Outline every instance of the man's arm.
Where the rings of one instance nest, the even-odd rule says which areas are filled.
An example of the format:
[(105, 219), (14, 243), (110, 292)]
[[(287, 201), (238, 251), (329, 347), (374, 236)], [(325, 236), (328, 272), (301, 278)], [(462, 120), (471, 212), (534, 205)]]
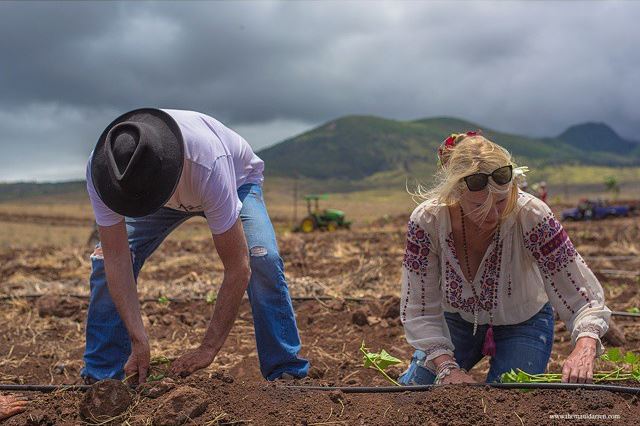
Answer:
[(223, 345), (235, 321), (243, 295), (246, 290), (251, 274), (247, 244), (240, 219), (238, 219), (234, 225), (225, 233), (213, 236), (214, 243), (224, 267), (224, 278), (217, 297), (212, 317), (200, 347), (185, 354), (174, 362), (171, 370), (172, 374), (185, 376), (210, 365)]
[(104, 259), (104, 264), (109, 292), (120, 316), (123, 321), (131, 339), (132, 347), (132, 352), (124, 368), (127, 377), (137, 374), (139, 383), (144, 383), (149, 368), (150, 356), (150, 350), (147, 336), (143, 325), (135, 280), (133, 274), (132, 260), (124, 220), (112, 226), (104, 227), (98, 226)]

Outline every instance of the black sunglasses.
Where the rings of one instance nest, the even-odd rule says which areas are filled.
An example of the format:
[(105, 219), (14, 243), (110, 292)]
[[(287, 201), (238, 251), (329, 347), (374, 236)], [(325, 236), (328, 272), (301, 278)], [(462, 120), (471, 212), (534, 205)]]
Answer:
[(476, 173), (463, 178), (469, 190), (473, 192), (484, 190), (488, 183), (488, 178), (491, 176), (495, 183), (499, 185), (504, 185), (512, 181), (513, 169), (512, 165), (507, 165), (494, 170), (491, 174), (483, 173)]

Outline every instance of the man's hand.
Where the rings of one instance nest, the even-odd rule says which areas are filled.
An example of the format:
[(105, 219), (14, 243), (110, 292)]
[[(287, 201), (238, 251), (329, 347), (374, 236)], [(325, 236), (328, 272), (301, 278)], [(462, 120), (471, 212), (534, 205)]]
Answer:
[(472, 383), (476, 383), (476, 380), (472, 376), (460, 369), (452, 369), (450, 374), (444, 377), (440, 384), (453, 384)]
[(597, 341), (590, 337), (585, 336), (577, 340), (575, 347), (564, 363), (562, 371), (562, 382), (579, 383), (592, 383), (593, 379), (593, 371), (596, 352)]
[(137, 380), (138, 384), (143, 384), (146, 380), (150, 365), (150, 348), (147, 340), (140, 342), (132, 342), (132, 351), (130, 356), (124, 367), (125, 375), (126, 379), (133, 379), (137, 374)]
[(11, 395), (5, 396), (0, 395), (0, 421), (8, 418), (14, 415), (21, 413), (25, 411), (28, 403), (28, 398), (21, 396), (15, 396)]
[(198, 370), (208, 367), (213, 361), (217, 355), (217, 351), (205, 348), (201, 346), (201, 347), (190, 351), (183, 355), (171, 364), (171, 374), (181, 377), (185, 377), (193, 373)]

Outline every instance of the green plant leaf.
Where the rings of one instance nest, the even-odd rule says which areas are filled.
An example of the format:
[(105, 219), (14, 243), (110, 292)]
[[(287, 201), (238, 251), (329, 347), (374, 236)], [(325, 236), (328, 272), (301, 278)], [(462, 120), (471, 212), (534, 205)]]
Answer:
[(157, 374), (153, 374), (148, 376), (147, 379), (148, 382), (159, 381), (165, 378), (165, 374), (159, 373)]
[(210, 305), (214, 304), (215, 303), (217, 298), (217, 294), (213, 292), (209, 292), (206, 296), (206, 303)]
[(517, 378), (517, 382), (520, 383), (527, 383), (531, 381), (529, 376), (523, 371), (519, 369), (518, 368)]
[(360, 349), (363, 354), (363, 363), (364, 367), (376, 369), (378, 371), (389, 381), (397, 386), (400, 386), (398, 382), (391, 378), (384, 370), (389, 366), (401, 363), (401, 361), (388, 353), (383, 348), (380, 353), (371, 353), (366, 347), (363, 340)]
[(639, 357), (634, 353), (630, 351), (628, 351), (627, 353), (626, 351), (624, 358), (624, 362), (633, 366), (635, 366), (639, 361)]
[(611, 348), (603, 355), (603, 359), (617, 363), (622, 362), (623, 358), (620, 352), (619, 348)]
[(162, 296), (158, 298), (158, 303), (165, 305), (169, 303), (169, 298), (165, 296)]
[(150, 365), (155, 366), (157, 365), (168, 364), (171, 362), (166, 356), (162, 355), (160, 356), (158, 356), (151, 358), (150, 363)]
[(636, 307), (631, 307), (632, 308), (628, 308), (626, 311), (630, 313), (640, 313), (640, 308)]
[(517, 383), (517, 373), (512, 369), (508, 372), (506, 372), (501, 375), (501, 377), (500, 381), (503, 383)]

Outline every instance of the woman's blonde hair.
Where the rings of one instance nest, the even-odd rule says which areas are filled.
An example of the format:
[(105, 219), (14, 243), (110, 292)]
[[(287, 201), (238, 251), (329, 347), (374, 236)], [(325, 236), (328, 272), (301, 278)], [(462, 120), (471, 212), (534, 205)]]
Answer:
[[(475, 134), (471, 136), (464, 134), (453, 135), (453, 143), (440, 149), (440, 158), (441, 168), (435, 175), (435, 183), (429, 190), (419, 184), (417, 190), (413, 195), (423, 200), (434, 200), (440, 204), (453, 205), (458, 203), (466, 187), (463, 177), (480, 172), (489, 174), (501, 167), (508, 165), (515, 165), (511, 155), (506, 149), (482, 136)], [(518, 195), (518, 188), (512, 180), (510, 184), (507, 205), (503, 213), (503, 218), (512, 212), (515, 207)], [(488, 186), (497, 187), (490, 177)]]

